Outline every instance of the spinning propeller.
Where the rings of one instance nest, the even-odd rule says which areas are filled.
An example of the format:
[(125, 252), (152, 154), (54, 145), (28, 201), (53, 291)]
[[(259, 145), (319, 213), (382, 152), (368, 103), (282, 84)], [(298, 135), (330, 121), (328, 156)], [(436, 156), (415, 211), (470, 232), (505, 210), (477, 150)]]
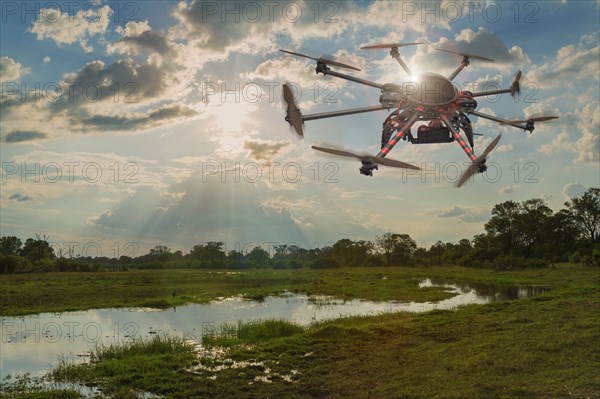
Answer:
[(293, 55), (310, 59), (317, 61), (317, 63), (326, 64), (324, 65), (332, 66), (349, 69), (357, 71), (361, 71), (360, 69), (350, 65), (331, 60), (330, 60), (323, 58), (317, 58), (306, 55), (305, 54), (297, 53), (281, 49), (279, 51)]
[(361, 49), (382, 49), (391, 48), (389, 49), (395, 48), (413, 45), (428, 44), (425, 42), (413, 42), (411, 43), (396, 43), (374, 44), (361, 47)]
[(533, 117), (526, 120), (509, 121), (501, 122), (500, 125), (508, 125), (513, 126), (519, 128), (523, 128), (523, 124), (525, 124), (525, 130), (529, 130), (531, 134), (531, 132), (535, 129), (534, 124), (536, 122), (541, 122), (560, 118), (557, 116), (541, 116), (537, 117)]
[(283, 84), (283, 98), (287, 105), (286, 115), (285, 119), (295, 131), (302, 139), (303, 136), (303, 126), (302, 115), (296, 103), (293, 93), (288, 84)]
[(481, 56), (473, 54), (459, 52), (451, 50), (441, 49), (440, 50), (439, 48), (435, 50), (439, 51), (454, 54), (463, 56), (463, 57), (475, 59), (483, 61), (492, 62), (496, 62), (492, 59)]
[(515, 75), (512, 81), (510, 91), (511, 96), (514, 98), (516, 94), (520, 94), (521, 90), (520, 85), (520, 80), (522, 76), (522, 72), (519, 70)]
[(400, 161), (392, 159), (374, 156), (366, 155), (360, 155), (352, 153), (347, 151), (336, 149), (314, 146), (311, 147), (315, 150), (331, 154), (345, 157), (349, 157), (358, 159), (364, 163), (368, 163), (372, 162), (374, 163), (392, 167), (408, 169), (416, 170), (420, 170), (420, 168), (414, 165)]
[(474, 160), (472, 164), (469, 167), (463, 174), (457, 184), (458, 189), (474, 174), (479, 171), (485, 171), (485, 163), (489, 154), (496, 146), (501, 139), (501, 135), (498, 135), (488, 146), (482, 154)]

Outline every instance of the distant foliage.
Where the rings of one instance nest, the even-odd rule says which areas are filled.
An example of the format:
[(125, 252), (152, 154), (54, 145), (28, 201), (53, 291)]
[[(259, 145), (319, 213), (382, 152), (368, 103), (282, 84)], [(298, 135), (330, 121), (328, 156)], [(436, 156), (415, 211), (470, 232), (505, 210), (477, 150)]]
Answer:
[(146, 254), (134, 258), (123, 256), (117, 259), (104, 257), (85, 257), (67, 258), (54, 252), (45, 235), (27, 239), (24, 244), (17, 236), (0, 237), (0, 274), (36, 272), (93, 272), (105, 270), (152, 269), (246, 269), (253, 268), (298, 269), (305, 267), (320, 269), (347, 267), (457, 265), (505, 270), (548, 267), (552, 262), (577, 262), (600, 268), (600, 188), (591, 188), (580, 197), (565, 203), (565, 208), (554, 213), (542, 199), (530, 199), (522, 202), (506, 201), (495, 205), (491, 211), (491, 218), (484, 224), (485, 232), (474, 236), (471, 240), (465, 238), (455, 243), (436, 242), (428, 248), (421, 247), (406, 233), (385, 233), (371, 241), (343, 238), (329, 246), (306, 249), (294, 244), (274, 245), (269, 251), (258, 245), (250, 248), (225, 251), (225, 242), (213, 241), (196, 245), (186, 254), (179, 250), (175, 251), (165, 245), (156, 245)]

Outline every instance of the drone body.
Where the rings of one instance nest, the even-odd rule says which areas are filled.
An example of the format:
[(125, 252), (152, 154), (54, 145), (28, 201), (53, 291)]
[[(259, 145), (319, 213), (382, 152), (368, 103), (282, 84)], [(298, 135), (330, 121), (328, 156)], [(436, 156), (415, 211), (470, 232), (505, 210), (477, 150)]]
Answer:
[[(401, 85), (392, 83), (380, 84), (330, 70), (330, 66), (355, 70), (359, 69), (346, 64), (321, 58), (316, 58), (284, 50), (280, 51), (294, 55), (312, 59), (317, 62), (315, 72), (340, 78), (379, 89), (381, 93), (379, 100), (380, 105), (307, 115), (302, 115), (296, 104), (291, 90), (288, 85), (284, 85), (283, 93), (287, 106), (286, 120), (294, 129), (298, 135), (303, 135), (303, 122), (313, 120), (383, 110), (395, 110), (384, 120), (381, 141), (381, 149), (376, 156), (358, 155), (346, 151), (313, 146), (313, 149), (337, 155), (358, 158), (362, 163), (360, 174), (371, 176), (379, 164), (396, 167), (415, 169), (420, 169), (410, 164), (386, 158), (389, 152), (402, 140), (415, 144), (448, 143), (456, 141), (473, 163), (463, 174), (457, 184), (460, 188), (473, 174), (485, 172), (487, 156), (497, 144), (501, 136), (497, 136), (480, 156), (476, 156), (474, 150), (473, 127), (467, 115), (475, 115), (479, 117), (532, 132), (536, 121), (548, 120), (558, 118), (553, 116), (547, 117), (532, 118), (526, 121), (511, 121), (478, 112), (475, 97), (496, 94), (509, 93), (513, 96), (520, 92), (521, 71), (517, 72), (509, 89), (474, 93), (467, 91), (458, 91), (452, 81), (470, 62), (470, 58), (493, 62), (493, 60), (475, 55), (439, 49), (437, 50), (457, 54), (463, 57), (457, 69), (448, 77), (433, 73), (425, 73)], [(394, 43), (366, 46), (361, 49), (390, 49), (390, 54), (410, 76), (414, 75), (400, 57), (398, 49), (403, 46), (423, 44), (425, 43)], [(421, 125), (414, 136), (411, 128), (417, 121), (429, 121), (429, 125)], [(466, 135), (467, 142), (462, 138), (461, 131)]]

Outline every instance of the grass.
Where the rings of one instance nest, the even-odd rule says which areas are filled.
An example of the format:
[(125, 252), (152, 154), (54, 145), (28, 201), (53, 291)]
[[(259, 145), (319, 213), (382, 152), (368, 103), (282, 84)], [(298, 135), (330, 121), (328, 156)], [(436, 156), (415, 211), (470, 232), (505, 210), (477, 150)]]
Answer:
[[(286, 290), (311, 294), (334, 295), (341, 298), (360, 298), (376, 300), (433, 301), (446, 298), (450, 295), (438, 288), (419, 289), (413, 271), (418, 269), (422, 275), (427, 276), (427, 269), (395, 268), (355, 268), (338, 270), (284, 270), (262, 269), (235, 272), (191, 269), (165, 270), (131, 270), (124, 272), (75, 273), (37, 273), (2, 276), (0, 295), (0, 316), (13, 316), (44, 312), (56, 312), (99, 308), (144, 307), (166, 308), (191, 303), (204, 303), (217, 298), (243, 294), (246, 298), (261, 301), (269, 295), (282, 293)], [(381, 279), (384, 274), (388, 280)]]
[[(413, 277), (428, 277), (485, 284), (535, 284), (553, 287), (550, 291), (530, 298), (461, 307), (452, 311), (436, 311), (419, 314), (397, 313), (365, 317), (352, 317), (323, 322), (304, 328), (279, 320), (270, 320), (224, 326), (204, 343), (210, 350), (199, 352), (182, 341), (166, 337), (160, 337), (131, 344), (97, 349), (92, 363), (85, 365), (62, 365), (53, 372), (58, 380), (100, 385), (108, 396), (133, 397), (140, 392), (149, 392), (169, 398), (215, 397), (220, 398), (406, 398), (600, 398), (600, 270), (578, 265), (562, 264), (550, 269), (498, 272), (457, 267), (372, 269), (359, 269), (313, 272), (303, 270), (296, 278), (276, 286), (313, 288), (312, 293), (348, 293), (348, 287), (355, 289), (355, 295), (372, 299), (416, 297)], [(277, 282), (289, 277), (285, 271), (277, 271), (259, 287), (268, 290), (269, 281)], [(272, 272), (250, 272), (245, 278), (249, 280)], [(426, 290), (425, 297), (440, 293)], [(385, 274), (389, 279), (381, 280), (379, 274)]]
[(299, 325), (284, 320), (276, 319), (267, 319), (265, 320), (257, 320), (248, 322), (228, 323), (222, 324), (217, 331), (211, 331), (210, 334), (203, 336), (202, 341), (203, 345), (208, 347), (221, 346), (225, 345), (230, 346), (240, 343), (254, 343), (271, 339), (290, 336), (298, 334), (304, 331), (304, 328)]

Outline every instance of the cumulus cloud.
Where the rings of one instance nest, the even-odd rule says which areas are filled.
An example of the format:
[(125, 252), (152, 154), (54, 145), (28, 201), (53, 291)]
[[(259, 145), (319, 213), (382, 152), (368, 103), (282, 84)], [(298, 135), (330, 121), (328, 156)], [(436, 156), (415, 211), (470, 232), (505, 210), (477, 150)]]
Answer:
[(576, 154), (575, 163), (584, 163), (597, 164), (600, 159), (600, 105), (597, 101), (586, 105), (573, 113), (569, 113), (561, 117), (562, 123), (566, 125), (564, 129), (553, 139), (551, 143), (542, 145), (538, 150), (548, 156), (565, 151)]
[(143, 22), (129, 21), (124, 28), (119, 26), (116, 30), (122, 37), (118, 41), (108, 44), (106, 49), (108, 53), (128, 54), (133, 55), (139, 54), (143, 48), (154, 51), (162, 55), (174, 52), (175, 44), (169, 41), (163, 34), (152, 31), (147, 20)]
[(457, 218), (461, 221), (467, 223), (479, 223), (488, 220), (490, 212), (484, 208), (475, 207), (469, 208), (453, 207), (453, 208), (443, 212), (437, 216), (443, 218)]
[(244, 143), (244, 149), (248, 149), (250, 153), (250, 157), (256, 160), (269, 160), (276, 156), (282, 149), (290, 145), (290, 141), (280, 141), (276, 142), (259, 140), (249, 140)]
[(465, 214), (465, 210), (461, 208), (457, 207), (455, 207), (438, 215), (438, 217), (443, 218), (456, 217)]
[(0, 59), (0, 82), (10, 82), (19, 80), (21, 76), (29, 73), (31, 69), (22, 67), (22, 65), (11, 58), (3, 55)]
[(563, 189), (562, 193), (564, 198), (568, 201), (572, 200), (571, 199), (580, 197), (584, 194), (587, 189), (586, 187), (579, 183), (571, 183), (564, 186)]
[(416, 71), (435, 71), (443, 74), (457, 67), (461, 60), (461, 56), (437, 51), (436, 48), (479, 55), (492, 59), (496, 62), (485, 62), (473, 59), (469, 68), (485, 68), (494, 69), (504, 72), (512, 72), (512, 65), (524, 65), (531, 62), (519, 46), (508, 47), (500, 37), (493, 32), (481, 27), (476, 31), (467, 28), (459, 32), (453, 39), (443, 36), (429, 45), (416, 46), (416, 55), (408, 58), (408, 65)]
[(528, 71), (527, 76), (529, 81), (533, 82), (541, 88), (552, 88), (568, 86), (572, 86), (577, 80), (588, 84), (594, 82), (597, 84), (600, 72), (598, 64), (598, 59), (600, 59), (600, 45), (595, 42), (596, 46), (591, 48), (581, 45), (571, 44), (563, 47), (558, 50), (554, 59), (547, 63), (538, 66), (534, 66)]
[(67, 11), (63, 12), (59, 9), (50, 7), (40, 9), (38, 16), (29, 31), (35, 34), (38, 40), (49, 39), (53, 40), (56, 44), (70, 44), (78, 42), (83, 50), (87, 53), (93, 52), (93, 48), (88, 43), (88, 39), (94, 36), (103, 34), (107, 31), (113, 11), (109, 4), (95, 9), (81, 10), (74, 15), (69, 15)]
[(43, 63), (46, 64), (50, 63), (51, 62), (51, 58), (50, 56), (47, 56), (43, 57)]

